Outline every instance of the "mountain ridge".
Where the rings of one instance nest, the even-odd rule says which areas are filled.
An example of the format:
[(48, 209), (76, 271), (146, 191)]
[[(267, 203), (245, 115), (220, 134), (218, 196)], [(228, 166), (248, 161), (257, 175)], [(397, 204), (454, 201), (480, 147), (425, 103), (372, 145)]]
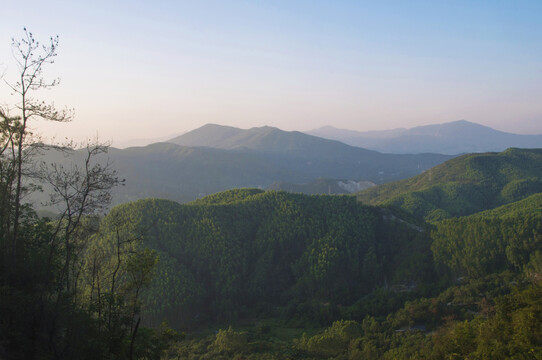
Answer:
[(496, 130), (487, 126), (464, 120), (459, 120), (451, 122), (419, 126), (408, 129), (399, 128), (390, 130), (361, 132), (334, 128), (329, 126), (304, 132), (312, 135), (337, 140), (353, 146), (357, 146), (386, 153), (422, 153), (426, 152), (448, 154), (458, 154), (476, 152), (503, 151), (509, 147), (530, 148), (542, 147), (542, 135), (526, 135), (514, 134)]
[(469, 154), (457, 157), (411, 178), (377, 186), (358, 193), (358, 199), (365, 203), (373, 205), (387, 205), (402, 208), (417, 216), (424, 218), (428, 221), (436, 221), (451, 217), (468, 215), (481, 211), (487, 210), (516, 201), (520, 200), (534, 193), (542, 192), (542, 149), (524, 149), (510, 148), (503, 152), (495, 153)]
[[(382, 154), (378, 152), (350, 146), (337, 141), (323, 139), (298, 132), (288, 132), (270, 127), (254, 128), (245, 130), (217, 125), (207, 125), (180, 137), (178, 141), (187, 145), (165, 142), (155, 143), (145, 146), (122, 149), (110, 148), (108, 154), (118, 170), (118, 176), (126, 180), (125, 185), (114, 190), (114, 204), (150, 197), (164, 198), (181, 202), (191, 201), (206, 195), (235, 188), (253, 187), (265, 189), (275, 182), (298, 184), (308, 184), (319, 178), (335, 179), (346, 181), (370, 181), (374, 183), (381, 183), (410, 177), (445, 161), (453, 157), (438, 154), (402, 155)], [(68, 161), (65, 157), (51, 152), (42, 156), (47, 163)]]

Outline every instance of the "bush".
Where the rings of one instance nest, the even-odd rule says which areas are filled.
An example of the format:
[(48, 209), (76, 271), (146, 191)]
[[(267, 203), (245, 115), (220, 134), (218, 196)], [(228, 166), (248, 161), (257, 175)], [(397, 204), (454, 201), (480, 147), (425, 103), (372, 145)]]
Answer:
[(241, 351), (247, 347), (248, 341), (246, 332), (237, 332), (233, 330), (231, 326), (226, 330), (220, 329), (217, 334), (214, 344), (219, 351), (224, 352), (237, 352)]
[(332, 326), (327, 329), (322, 333), (309, 338), (305, 333), (298, 341), (297, 346), (299, 349), (307, 352), (313, 355), (324, 357), (334, 357), (344, 353), (348, 350), (348, 346), (351, 340), (361, 335), (361, 328), (357, 322), (353, 321), (340, 320), (333, 323)]

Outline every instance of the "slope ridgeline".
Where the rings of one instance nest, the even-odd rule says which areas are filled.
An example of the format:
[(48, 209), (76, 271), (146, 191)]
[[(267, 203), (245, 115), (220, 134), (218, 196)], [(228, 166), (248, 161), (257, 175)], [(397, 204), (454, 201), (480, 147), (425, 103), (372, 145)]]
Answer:
[(520, 200), (534, 193), (542, 192), (542, 149), (516, 149), (512, 148), (500, 153), (490, 153), (465, 155), (448, 161), (412, 178), (382, 185), (368, 189), (358, 193), (358, 199), (365, 203), (400, 207), (416, 215), (430, 221), (436, 221), (455, 216), (463, 216), (490, 209), (509, 203)]

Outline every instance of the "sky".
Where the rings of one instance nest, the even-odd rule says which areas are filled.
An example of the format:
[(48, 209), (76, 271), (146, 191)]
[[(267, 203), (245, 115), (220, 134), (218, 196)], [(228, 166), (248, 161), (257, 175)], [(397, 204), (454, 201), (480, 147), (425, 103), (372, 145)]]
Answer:
[[(56, 62), (43, 70), (46, 78), (61, 78), (60, 86), (34, 94), (36, 98), (52, 101), (59, 108), (75, 108), (75, 118), (70, 124), (33, 123), (35, 130), (49, 137), (83, 139), (97, 136), (118, 146), (157, 139), (166, 139), (209, 123), (247, 128), (266, 125), (288, 130), (310, 130), (326, 125), (359, 131), (380, 130), (448, 122), (463, 119), (513, 133), (542, 135), (542, 1), (459, 0), (451, 1), (348, 1), (344, 0), (324, 1), (237, 1), (145, 1), (3, 0), (0, 27), (0, 72), (4, 81), (13, 82), (18, 74), (12, 52), (11, 38), (22, 38), (24, 26), (45, 45), (52, 34), (61, 37)], [(0, 105), (9, 108), (18, 101), (2, 81), (0, 85)]]

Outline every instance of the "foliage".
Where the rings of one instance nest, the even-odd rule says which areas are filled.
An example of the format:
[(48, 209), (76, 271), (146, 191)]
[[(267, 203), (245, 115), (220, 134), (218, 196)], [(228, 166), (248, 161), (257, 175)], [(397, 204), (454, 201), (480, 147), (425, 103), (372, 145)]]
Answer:
[[(211, 321), (232, 320), (238, 317), (280, 315), (275, 311), (279, 306), (283, 315), (307, 321), (331, 322), (339, 311), (339, 305), (348, 305), (387, 281), (409, 283), (427, 279), (430, 274), (423, 269), (432, 264), (431, 254), (428, 250), (426, 232), (396, 218), (388, 209), (383, 217), (381, 210), (365, 207), (351, 197), (308, 196), (281, 192), (264, 192), (256, 190), (232, 190), (207, 197), (190, 204), (183, 205), (163, 200), (147, 200), (116, 206), (104, 219), (100, 230), (105, 234), (114, 232), (109, 219), (118, 217), (135, 228), (146, 232), (145, 245), (157, 251), (161, 260), (157, 268), (158, 275), (143, 296), (149, 304), (147, 310), (156, 325), (165, 316), (176, 326), (191, 326)], [(418, 249), (410, 258), (404, 258), (404, 252)]]
[(499, 298), (496, 301), (494, 313), (487, 316), (479, 316), (470, 321), (454, 322), (443, 328), (433, 337), (433, 346), (430, 353), (433, 358), (441, 358), (452, 355), (463, 358), (483, 359), (487, 358), (502, 359), (539, 358), (542, 354), (542, 324), (540, 320), (542, 309), (540, 302), (542, 291), (540, 286), (532, 285), (525, 289)]
[(542, 161), (542, 149), (518, 149), (512, 148), (500, 153), (471, 154), (457, 157), (409, 179), (377, 186), (358, 193), (358, 199), (365, 203), (372, 204), (385, 204), (403, 208), (415, 215), (432, 222), (456, 216), (463, 216), (486, 210), (517, 201), (542, 191), (542, 169), (539, 165)]
[(241, 351), (246, 348), (248, 342), (247, 338), (247, 334), (243, 332), (237, 332), (233, 330), (231, 326), (226, 330), (220, 329), (216, 335), (216, 338), (214, 342), (214, 346), (221, 352), (233, 353)]
[[(82, 152), (86, 154), (81, 164), (39, 164), (33, 161), (36, 151), (47, 147), (36, 140), (30, 129), (32, 121), (38, 119), (61, 122), (70, 120), (71, 111), (60, 111), (34, 97), (36, 91), (56, 86), (57, 80), (48, 81), (42, 76), (45, 67), (54, 62), (59, 38), (51, 38), (48, 45), (43, 46), (26, 30), (21, 41), (13, 41), (13, 49), (19, 72), (18, 80), (7, 84), (20, 100), (12, 109), (0, 109), (0, 349), (0, 357), (8, 359), (51, 359), (130, 358), (142, 356), (143, 349), (153, 349), (153, 356), (145, 350), (149, 358), (160, 358), (163, 346), (151, 347), (150, 343), (160, 343), (163, 332), (148, 331), (139, 326), (141, 319), (141, 291), (150, 281), (157, 258), (154, 252), (134, 246), (129, 253), (125, 251), (129, 242), (123, 239), (120, 231), (103, 238), (97, 231), (100, 213), (108, 205), (111, 189), (121, 182), (108, 162), (102, 164), (94, 160), (97, 155), (107, 152), (107, 146), (91, 142)], [(53, 219), (39, 219), (31, 205), (24, 202), (28, 195), (39, 188), (40, 182), (45, 183), (52, 189), (50, 203), (58, 207), (58, 216)], [(10, 116), (8, 111), (18, 111), (18, 116)], [(62, 147), (56, 147), (61, 152), (70, 150)]]
[(344, 320), (335, 322), (322, 333), (309, 337), (305, 333), (296, 343), (298, 348), (310, 354), (322, 357), (332, 357), (337, 356), (346, 351), (351, 340), (360, 336), (361, 332), (361, 327), (354, 321), (345, 321)]
[(542, 248), (542, 194), (535, 194), (521, 201), (489, 211), (483, 212), (466, 217), (446, 220), (439, 223), (432, 235), (434, 241), (432, 248), (437, 265), (442, 265), (458, 276), (466, 275), (472, 277), (482, 276), (501, 271), (506, 269), (520, 271), (529, 263), (530, 257)]
[[(193, 335), (176, 343), (169, 355), (173, 358), (182, 359), (204, 357), (223, 359), (229, 358), (264, 359), (439, 359), (461, 358), (484, 359), (490, 358), (505, 359), (537, 359), (542, 353), (542, 331), (540, 317), (542, 313), (540, 298), (542, 289), (539, 284), (528, 284), (521, 289), (508, 289), (506, 293), (499, 295), (487, 284), (491, 279), (481, 282), (454, 286), (437, 297), (424, 300), (417, 304), (406, 304), (404, 308), (380, 320), (369, 315), (360, 322), (340, 320), (326, 328), (322, 328), (309, 335), (305, 333), (298, 337), (294, 335), (282, 341), (273, 336), (274, 330), (272, 326), (269, 334), (258, 334), (256, 325), (243, 331), (221, 330), (215, 335)], [(468, 307), (464, 293), (483, 291), (480, 287), (486, 286), (485, 296), (491, 296), (473, 304), (475, 311), (456, 312), (458, 307)], [(427, 313), (439, 320), (430, 326), (422, 322)], [(440, 303), (451, 299), (453, 306)], [(450, 311), (435, 310), (439, 307), (449, 308)], [(218, 343), (226, 345), (218, 351)]]

